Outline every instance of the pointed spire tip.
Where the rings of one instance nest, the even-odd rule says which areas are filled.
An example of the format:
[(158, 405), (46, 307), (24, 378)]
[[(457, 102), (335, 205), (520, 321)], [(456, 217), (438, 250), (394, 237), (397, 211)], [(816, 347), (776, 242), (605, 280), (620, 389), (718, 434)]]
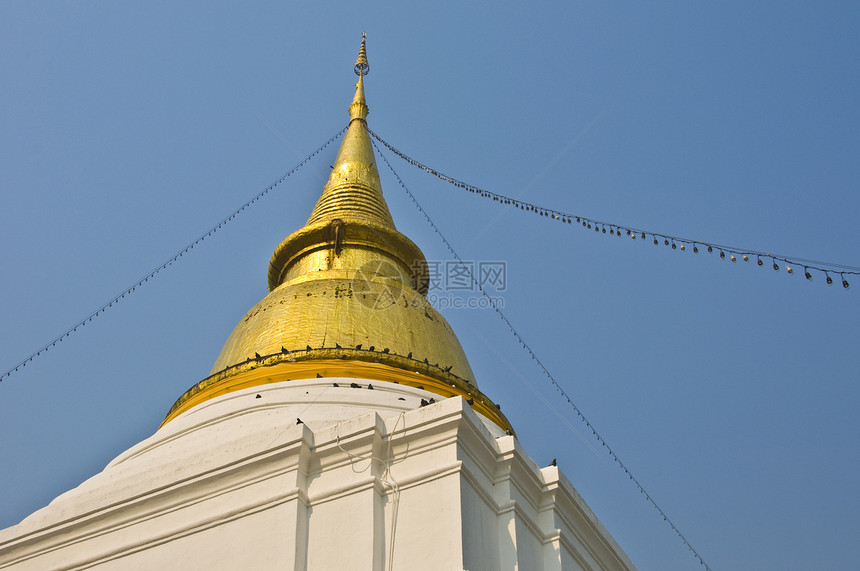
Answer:
[(354, 72), (360, 77), (368, 74), (370, 68), (366, 54), (366, 33), (362, 32), (362, 39), (359, 53), (354, 68)]

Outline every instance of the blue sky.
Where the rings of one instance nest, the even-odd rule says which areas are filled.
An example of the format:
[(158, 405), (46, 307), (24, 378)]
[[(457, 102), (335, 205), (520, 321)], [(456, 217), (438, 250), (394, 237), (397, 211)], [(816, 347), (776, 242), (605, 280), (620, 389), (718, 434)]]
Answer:
[[(0, 265), (0, 369), (6, 370), (161, 263), (298, 162), (345, 125), (355, 77), (351, 71), (362, 31), (368, 32), (370, 128), (412, 157), (477, 186), (584, 216), (667, 234), (805, 258), (860, 266), (857, 214), (860, 177), (860, 6), (842, 2), (639, 3), (436, 3), (415, 8), (378, 3), (293, 4), (4, 2), (0, 7)], [(505, 313), (580, 408), (713, 569), (851, 568), (858, 559), (858, 374), (856, 348), (860, 280), (848, 290), (772, 269), (595, 233), (498, 206), (444, 184), (388, 154), (399, 174), (464, 259), (507, 262)], [(116, 454), (153, 433), (175, 399), (208, 372), (225, 339), (246, 310), (265, 295), (267, 261), (278, 242), (304, 223), (322, 188), (334, 146), (270, 195), (101, 317), (0, 384), (0, 528), (14, 523), (103, 468)], [(696, 569), (696, 561), (574, 416), (493, 312), (442, 310), (461, 339), (482, 389), (503, 406), (525, 448), (541, 466), (554, 459), (641, 569)], [(384, 191), (396, 223), (434, 261), (451, 257), (386, 169), (381, 169)]]

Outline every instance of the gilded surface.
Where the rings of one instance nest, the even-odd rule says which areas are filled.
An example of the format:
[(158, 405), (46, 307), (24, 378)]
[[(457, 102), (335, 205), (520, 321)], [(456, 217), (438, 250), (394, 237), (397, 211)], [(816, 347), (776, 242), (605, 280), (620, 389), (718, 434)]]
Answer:
[[(370, 261), (376, 259), (384, 259), (396, 265), (401, 271), (404, 285), (413, 285), (420, 293), (427, 293), (427, 263), (419, 248), (407, 238), (392, 228), (369, 223), (337, 219), (329, 223), (322, 222), (299, 230), (282, 242), (276, 249), (270, 262), (269, 273), (269, 290), (273, 290), (281, 284), (313, 272), (340, 269), (356, 271)], [(412, 277), (425, 279), (414, 281)]]
[(227, 340), (211, 372), (215, 373), (259, 355), (268, 355), (281, 352), (283, 347), (289, 351), (342, 347), (346, 349), (377, 349), (380, 362), (388, 361), (388, 354), (410, 356), (416, 360), (434, 365), (474, 384), (474, 375), (460, 344), (447, 322), (429, 303), (424, 296), (395, 279), (383, 277), (386, 269), (371, 267), (366, 275), (350, 270), (335, 270), (313, 273), (284, 284), (271, 293), (248, 312)]

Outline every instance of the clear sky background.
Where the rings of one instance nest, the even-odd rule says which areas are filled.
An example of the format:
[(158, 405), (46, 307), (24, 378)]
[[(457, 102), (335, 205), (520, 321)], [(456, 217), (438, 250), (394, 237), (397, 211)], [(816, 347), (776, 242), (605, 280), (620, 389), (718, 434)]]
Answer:
[[(439, 170), (482, 187), (581, 215), (677, 236), (859, 266), (860, 106), (860, 5), (852, 2), (743, 2), (426, 3), (410, 8), (394, 3), (249, 3), (236, 7), (217, 2), (2, 2), (0, 9), (0, 369), (5, 371), (180, 250), (346, 125), (361, 31), (368, 31), (370, 127), (395, 146)], [(849, 290), (764, 267), (597, 233), (503, 207), (455, 189), (389, 155), (394, 166), (463, 258), (508, 262), (505, 313), (585, 414), (708, 563), (715, 569), (849, 569), (860, 561), (857, 339), (860, 279)], [(335, 145), (180, 261), (74, 335), (0, 384), (0, 527), (11, 525), (103, 468), (118, 453), (153, 433), (177, 397), (208, 373), (222, 345), (245, 311), (265, 295), (268, 258), (279, 241), (305, 223), (336, 151)], [(554, 459), (635, 563), (642, 569), (698, 569), (687, 549), (589, 434), (492, 311), (442, 310), (461, 339), (481, 387), (508, 414), (524, 447), (541, 466)], [(382, 185), (396, 223), (433, 261), (451, 258), (384, 166)]]

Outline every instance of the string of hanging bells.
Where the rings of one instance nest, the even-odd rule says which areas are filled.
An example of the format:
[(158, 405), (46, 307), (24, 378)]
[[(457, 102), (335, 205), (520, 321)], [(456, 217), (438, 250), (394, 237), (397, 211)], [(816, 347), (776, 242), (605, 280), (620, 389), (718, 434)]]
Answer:
[(484, 189), (447, 175), (415, 159), (399, 150), (368, 128), (371, 135), (393, 153), (408, 163), (456, 187), (465, 191), (524, 212), (534, 213), (541, 217), (564, 224), (574, 225), (603, 234), (619, 237), (628, 237), (633, 240), (651, 241), (656, 246), (662, 245), (681, 252), (689, 250), (696, 254), (701, 252), (718, 253), (719, 259), (728, 259), (735, 264), (739, 259), (746, 263), (755, 258), (755, 264), (760, 267), (767, 265), (778, 271), (784, 268), (787, 274), (792, 275), (801, 268), (805, 278), (811, 281), (815, 272), (823, 276), (826, 284), (831, 286), (834, 282), (834, 276), (841, 280), (842, 287), (847, 290), (851, 286), (846, 276), (860, 275), (860, 267), (851, 266), (776, 254), (755, 250), (722, 245), (706, 241), (680, 237), (599, 220), (538, 205)]

